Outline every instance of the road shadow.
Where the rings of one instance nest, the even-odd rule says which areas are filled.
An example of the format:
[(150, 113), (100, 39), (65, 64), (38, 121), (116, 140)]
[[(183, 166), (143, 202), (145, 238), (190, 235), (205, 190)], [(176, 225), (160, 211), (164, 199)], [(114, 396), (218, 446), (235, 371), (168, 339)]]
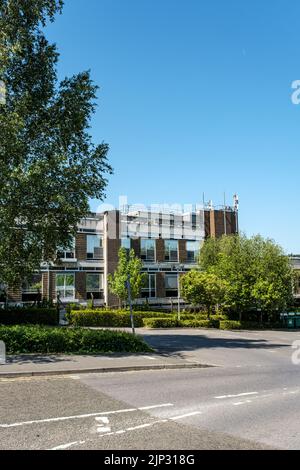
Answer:
[(198, 335), (178, 334), (175, 333), (171, 334), (156, 334), (152, 331), (151, 334), (144, 333), (143, 338), (149, 346), (156, 349), (161, 354), (170, 355), (179, 355), (181, 353), (204, 349), (216, 349), (220, 348), (239, 349), (270, 349), (287, 347), (287, 344), (280, 344), (263, 339), (230, 338), (206, 336), (206, 335), (202, 333)]
[[(135, 357), (146, 356), (152, 356), (154, 353), (132, 353), (120, 352), (121, 353), (85, 354), (75, 354), (71, 355), (55, 354), (28, 354), (10, 355), (6, 356), (6, 365), (13, 365), (36, 364), (47, 364), (64, 363), (68, 362), (77, 363), (83, 360), (88, 359), (123, 359)], [(93, 363), (92, 366), (96, 364)]]
[(6, 357), (6, 364), (10, 364), (19, 365), (32, 363), (37, 364), (48, 364), (62, 362), (72, 361), (73, 359), (74, 358), (69, 358), (66, 356), (61, 357), (57, 355), (37, 354), (28, 355), (24, 354), (19, 354), (21, 355), (11, 355)]

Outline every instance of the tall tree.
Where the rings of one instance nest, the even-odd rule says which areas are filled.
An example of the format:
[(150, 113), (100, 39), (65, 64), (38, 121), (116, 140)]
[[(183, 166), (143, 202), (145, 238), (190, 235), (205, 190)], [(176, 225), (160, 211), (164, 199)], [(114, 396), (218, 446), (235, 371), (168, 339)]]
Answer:
[(193, 305), (202, 305), (206, 307), (208, 319), (212, 312), (213, 308), (224, 303), (226, 291), (228, 288), (227, 282), (219, 278), (214, 273), (203, 272), (195, 270), (191, 270), (181, 278), (181, 287), (180, 289), (181, 295), (185, 300)]
[(243, 235), (224, 236), (219, 239), (209, 239), (205, 242), (200, 254), (200, 269), (215, 274), (229, 283), (226, 292), (226, 304), (230, 306), (232, 311), (237, 313), (241, 319), (244, 314), (255, 308), (260, 309), (267, 314), (283, 309), (292, 301), (293, 283), (293, 274), (289, 259), (278, 244), (269, 239), (265, 239), (259, 235), (249, 238)]
[(108, 275), (108, 282), (110, 291), (118, 297), (120, 301), (125, 303), (128, 298), (128, 289), (127, 285), (128, 277), (130, 277), (131, 296), (132, 300), (138, 298), (145, 281), (147, 274), (141, 272), (143, 265), (142, 261), (136, 256), (133, 249), (130, 250), (129, 255), (125, 248), (120, 248), (118, 265), (113, 275)]
[(79, 220), (87, 214), (89, 209), (89, 198), (103, 199), (107, 180), (105, 176), (112, 171), (107, 161), (108, 144), (97, 145), (93, 143), (89, 131), (90, 121), (94, 112), (97, 88), (93, 83), (88, 70), (58, 82), (56, 68), (59, 56), (55, 45), (48, 42), (42, 30), (48, 21), (54, 21), (55, 15), (62, 11), (63, 0), (0, 0), (0, 81), (4, 82), (6, 89), (6, 102), (0, 105), (0, 269), (0, 280), (9, 283), (17, 283), (38, 267), (42, 258), (54, 259), (58, 246), (69, 246)]

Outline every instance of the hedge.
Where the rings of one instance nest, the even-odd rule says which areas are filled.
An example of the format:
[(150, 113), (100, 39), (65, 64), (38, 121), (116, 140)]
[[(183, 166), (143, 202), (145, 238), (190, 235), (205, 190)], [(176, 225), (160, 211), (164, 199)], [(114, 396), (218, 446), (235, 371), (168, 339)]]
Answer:
[(219, 329), (224, 330), (241, 329), (242, 327), (242, 323), (239, 321), (228, 320), (224, 321), (220, 321)]
[[(185, 313), (181, 313), (180, 315), (180, 319), (183, 320), (207, 320), (207, 315), (203, 314), (195, 314)], [(178, 315), (176, 314), (175, 314), (176, 316)]]
[[(128, 311), (116, 311), (89, 309), (83, 310), (73, 310), (69, 313), (66, 316), (70, 324), (76, 326), (92, 326), (97, 327), (101, 326), (112, 327), (131, 327), (130, 312)], [(162, 317), (162, 312), (138, 312), (133, 312), (134, 318), (134, 323), (136, 327), (143, 327), (143, 318), (149, 318)], [(170, 314), (163, 314), (168, 318), (172, 318)]]
[(212, 320), (199, 320), (196, 319), (192, 320), (186, 320), (180, 321), (180, 326), (187, 328), (219, 328), (219, 322), (220, 321), (211, 319)]
[(281, 328), (283, 327), (282, 323), (277, 322), (273, 324), (259, 323), (260, 322), (250, 321), (238, 321), (228, 320), (226, 321), (220, 321), (220, 329), (224, 330), (239, 329), (251, 330), (252, 329), (260, 329)]
[(152, 328), (173, 328), (178, 326), (178, 323), (176, 319), (172, 318), (160, 317), (162, 318), (144, 318), (143, 323), (145, 327)]
[(67, 328), (35, 326), (21, 326), (0, 326), (0, 340), (5, 342), (7, 354), (13, 354), (36, 353), (42, 354), (53, 353), (92, 354), (118, 352), (149, 352), (151, 350), (141, 337), (124, 332), (107, 330), (92, 330), (84, 328)]
[(0, 309), (0, 324), (5, 325), (28, 324), (53, 325), (57, 325), (57, 313), (56, 309), (52, 308), (41, 308), (34, 307), (30, 308), (18, 308)]

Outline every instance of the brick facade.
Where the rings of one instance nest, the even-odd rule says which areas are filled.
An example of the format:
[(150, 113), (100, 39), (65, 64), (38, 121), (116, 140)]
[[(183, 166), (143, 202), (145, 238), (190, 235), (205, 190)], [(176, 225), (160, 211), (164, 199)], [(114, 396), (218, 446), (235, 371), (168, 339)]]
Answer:
[(156, 294), (158, 298), (164, 298), (165, 296), (165, 277), (163, 272), (160, 272), (156, 274)]
[[(131, 230), (131, 246), (135, 252), (136, 256), (141, 257), (141, 239), (136, 235), (140, 229), (143, 237), (147, 235), (147, 222), (149, 234), (149, 219), (142, 217), (142, 224), (130, 222), (137, 216), (135, 214), (122, 217), (119, 211), (115, 210), (99, 214), (92, 214), (79, 225), (77, 234), (75, 238), (75, 259), (68, 258), (53, 265), (49, 272), (45, 270), (42, 274), (42, 298), (56, 300), (56, 273), (74, 273), (75, 287), (75, 300), (82, 304), (87, 301), (86, 284), (86, 276), (87, 272), (97, 273), (104, 272), (104, 302), (109, 306), (119, 306), (119, 300), (116, 296), (110, 293), (108, 286), (108, 275), (114, 273), (118, 264), (118, 254), (121, 243), (121, 238), (128, 236)], [(204, 230), (204, 238), (221, 236), (225, 233), (230, 234), (236, 233), (238, 227), (237, 218), (237, 212), (226, 210), (225, 215), (223, 210), (206, 209), (199, 219), (198, 225), (190, 227), (189, 231), (184, 232), (187, 223), (194, 224), (186, 220), (186, 213), (181, 232), (174, 232), (174, 222), (170, 226), (168, 237), (175, 237), (178, 241), (178, 261), (169, 262), (165, 260), (165, 240), (161, 236), (163, 229), (162, 223), (166, 224), (167, 218), (162, 218), (160, 212), (154, 219), (155, 236), (159, 236), (155, 241), (155, 247), (156, 259), (152, 262), (144, 263), (144, 270), (150, 273), (156, 273), (156, 294), (158, 299), (164, 299), (166, 294), (165, 283), (165, 272), (171, 272), (175, 275), (179, 267), (184, 273), (193, 267), (193, 263), (188, 263), (186, 246), (187, 240), (203, 240), (203, 228)], [(87, 238), (88, 234), (99, 234), (103, 239), (103, 259), (87, 259)], [(22, 290), (15, 288), (10, 288), (8, 292), (9, 302), (22, 302)], [(181, 227), (180, 220), (175, 219), (175, 227)], [(226, 226), (224, 226), (224, 214), (226, 220)], [(126, 227), (126, 220), (130, 221)], [(191, 215), (191, 221), (195, 220)]]
[(179, 240), (178, 244), (179, 256), (179, 263), (186, 263), (187, 261), (186, 241), (187, 240)]
[(86, 300), (86, 273), (81, 271), (75, 273), (75, 298), (80, 301)]
[(82, 233), (78, 233), (76, 236), (76, 258), (79, 260), (86, 260), (87, 256), (87, 239), (86, 234)]
[(165, 258), (164, 241), (164, 240), (160, 238), (156, 240), (156, 261), (159, 262), (164, 262)]

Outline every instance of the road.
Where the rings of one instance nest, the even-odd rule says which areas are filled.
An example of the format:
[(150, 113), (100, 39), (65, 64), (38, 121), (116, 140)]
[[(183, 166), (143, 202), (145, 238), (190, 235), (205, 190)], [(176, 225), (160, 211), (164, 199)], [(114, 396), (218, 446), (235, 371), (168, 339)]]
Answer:
[(178, 355), (189, 360), (215, 364), (212, 368), (97, 374), (87, 374), (68, 376), (0, 379), (0, 449), (230, 449), (300, 449), (300, 365), (292, 364), (292, 342), (300, 340), (300, 332), (285, 331), (251, 332), (229, 332), (202, 330), (143, 330), (146, 340), (167, 355)]

